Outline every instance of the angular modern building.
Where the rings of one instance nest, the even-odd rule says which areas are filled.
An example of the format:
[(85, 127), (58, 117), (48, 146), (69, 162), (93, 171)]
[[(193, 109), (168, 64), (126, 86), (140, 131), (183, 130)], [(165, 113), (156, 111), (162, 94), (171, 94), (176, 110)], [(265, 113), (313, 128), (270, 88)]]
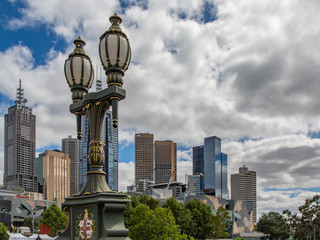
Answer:
[(79, 142), (77, 138), (72, 138), (72, 136), (68, 136), (68, 138), (66, 138), (62, 139), (62, 152), (68, 154), (70, 158), (70, 194), (71, 196), (78, 193), (79, 191)]
[(249, 169), (243, 165), (244, 166), (239, 168), (239, 173), (231, 175), (231, 199), (240, 200), (242, 200), (250, 202), (253, 204), (253, 222), (256, 223), (256, 172), (254, 171), (249, 171)]
[(154, 181), (153, 173), (154, 167), (154, 157), (153, 159), (154, 151), (154, 146), (153, 142), (154, 136), (153, 134), (145, 133), (139, 133), (135, 134), (135, 182), (136, 188), (139, 181), (140, 180), (147, 180)]
[(204, 155), (203, 153), (204, 161), (204, 193), (210, 195), (227, 199), (228, 197), (227, 173), (227, 155), (221, 152), (221, 139), (215, 136), (211, 136), (213, 137), (208, 137), (204, 139)]
[(204, 174), (204, 146), (203, 145), (199, 146), (193, 147), (193, 175), (197, 175)]
[(169, 181), (176, 182), (177, 176), (177, 144), (170, 140), (165, 140), (167, 141), (155, 141), (154, 146), (154, 163), (155, 161), (154, 170), (154, 174), (155, 184), (168, 183)]
[(13, 188), (20, 187), (29, 192), (38, 192), (38, 187), (37, 178), (35, 172), (36, 129), (36, 116), (32, 114), (32, 109), (26, 106), (27, 101), (24, 97), (24, 91), (21, 87), (21, 81), (20, 79), (16, 100), (14, 105), (8, 108), (8, 112), (5, 116), (5, 121), (4, 125), (5, 129), (4, 154), (5, 155), (4, 162), (4, 186), (7, 188)]
[(59, 204), (63, 203), (66, 197), (70, 196), (70, 159), (69, 155), (61, 152), (56, 151), (52, 151), (46, 150), (43, 159), (43, 191), (45, 200), (50, 201), (57, 201)]

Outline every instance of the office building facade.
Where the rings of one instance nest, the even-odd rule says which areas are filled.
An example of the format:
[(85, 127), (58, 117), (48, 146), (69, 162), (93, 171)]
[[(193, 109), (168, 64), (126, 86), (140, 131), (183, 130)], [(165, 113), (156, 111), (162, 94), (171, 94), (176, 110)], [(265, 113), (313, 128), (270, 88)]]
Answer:
[(79, 142), (77, 138), (72, 138), (72, 136), (68, 136), (68, 138), (66, 138), (62, 139), (62, 152), (68, 154), (70, 158), (70, 194), (71, 196), (78, 193), (79, 191)]
[(211, 137), (204, 138), (204, 155), (203, 153), (204, 161), (204, 193), (210, 195), (226, 199), (228, 198), (227, 171), (227, 155), (221, 152), (221, 139), (215, 136)]
[(168, 183), (169, 181), (176, 182), (177, 176), (176, 169), (177, 171), (177, 144), (172, 141), (168, 140), (164, 141), (155, 141), (154, 146), (154, 176), (155, 184)]
[(90, 139), (90, 134), (89, 121), (87, 117), (88, 116), (82, 116), (81, 127), (82, 134), (79, 143), (79, 191), (80, 191), (85, 187), (87, 176), (86, 174), (89, 170), (88, 158), (88, 154)]
[(45, 200), (50, 201), (57, 201), (59, 204), (63, 203), (66, 197), (70, 196), (70, 159), (69, 155), (61, 152), (46, 150), (43, 159), (43, 188), (44, 196)]
[(136, 134), (135, 135), (135, 182), (136, 188), (139, 181), (140, 180), (147, 180), (154, 181), (153, 172), (154, 164), (154, 160), (153, 156), (154, 152), (154, 146), (153, 142), (154, 136), (153, 134), (145, 133), (138, 133)]
[(40, 153), (38, 157), (35, 160), (35, 165), (36, 173), (38, 184), (38, 191), (39, 193), (43, 193), (43, 158), (45, 154), (46, 153)]
[(118, 191), (118, 128), (113, 128), (112, 123), (112, 112), (108, 110), (105, 117), (103, 129), (103, 135), (102, 140), (105, 144), (104, 151), (105, 149), (105, 160), (104, 164), (103, 169), (106, 173), (106, 180), (110, 188), (114, 191)]
[(197, 175), (204, 174), (204, 145), (200, 146), (193, 147), (193, 175)]
[(32, 109), (26, 106), (27, 101), (24, 97), (24, 91), (21, 87), (21, 81), (20, 79), (16, 100), (14, 105), (8, 108), (8, 112), (5, 116), (4, 123), (5, 130), (4, 153), (5, 156), (4, 161), (4, 186), (7, 188), (14, 188), (19, 187), (29, 192), (38, 192), (38, 187), (37, 178), (35, 172), (36, 129), (36, 116), (32, 114)]
[(254, 171), (249, 171), (249, 169), (244, 165), (244, 166), (239, 168), (239, 173), (231, 175), (231, 199), (248, 201), (249, 202), (253, 203), (253, 222), (256, 223), (256, 172)]
[(187, 176), (188, 190), (188, 195), (192, 196), (196, 195), (200, 195), (203, 194), (203, 186), (204, 182), (203, 179), (203, 175), (189, 175)]

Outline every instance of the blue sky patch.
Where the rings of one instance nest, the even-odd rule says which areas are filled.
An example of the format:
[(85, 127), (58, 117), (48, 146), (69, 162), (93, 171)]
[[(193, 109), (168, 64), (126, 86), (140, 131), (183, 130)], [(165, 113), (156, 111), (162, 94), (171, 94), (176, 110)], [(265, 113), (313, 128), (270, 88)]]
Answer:
[(47, 58), (47, 54), (53, 47), (56, 51), (60, 51), (62, 52), (66, 49), (67, 45), (63, 38), (58, 36), (53, 32), (48, 29), (44, 24), (39, 24), (33, 28), (29, 27), (21, 29), (9, 29), (7, 25), (9, 21), (15, 18), (21, 18), (20, 12), (16, 9), (22, 8), (24, 4), (18, 1), (13, 4), (7, 1), (0, 1), (0, 34), (1, 38), (0, 45), (0, 51), (4, 51), (9, 48), (20, 44), (26, 46), (31, 49), (32, 54), (36, 65), (41, 65), (45, 64)]

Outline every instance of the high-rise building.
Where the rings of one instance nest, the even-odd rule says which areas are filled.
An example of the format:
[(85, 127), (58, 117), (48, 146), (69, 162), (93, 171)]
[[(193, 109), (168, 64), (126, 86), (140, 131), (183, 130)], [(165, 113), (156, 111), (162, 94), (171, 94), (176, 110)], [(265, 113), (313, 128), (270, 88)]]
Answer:
[[(112, 123), (112, 111), (108, 110), (105, 116), (102, 127), (102, 141), (105, 145), (104, 147), (105, 155), (105, 159), (103, 169), (106, 173), (106, 180), (110, 188), (114, 191), (118, 191), (118, 128), (113, 128)], [(82, 132), (82, 137), (80, 141), (80, 152), (79, 175), (79, 190), (83, 189), (85, 185), (86, 181), (86, 174), (89, 169), (88, 158), (89, 147), (90, 139), (90, 134), (89, 121), (87, 117), (83, 115), (82, 120), (81, 128)], [(96, 82), (96, 91), (102, 90), (102, 84), (101, 80), (97, 79)]]
[(118, 191), (118, 128), (114, 128), (112, 125), (112, 112), (108, 110), (105, 117), (103, 131), (103, 135), (102, 140), (105, 144), (104, 151), (105, 149), (105, 160), (104, 164), (103, 169), (106, 173), (106, 180), (110, 188), (114, 191)]
[(80, 191), (84, 188), (86, 183), (87, 175), (86, 175), (89, 170), (88, 158), (89, 148), (90, 138), (90, 134), (89, 121), (87, 116), (82, 116), (81, 127), (82, 134), (81, 138), (79, 142), (79, 189)]
[(153, 156), (154, 152), (154, 146), (153, 142), (154, 136), (153, 134), (145, 133), (139, 133), (135, 134), (135, 182), (136, 188), (139, 181), (140, 180), (148, 180), (152, 181), (154, 180), (153, 176), (154, 160)]
[(45, 154), (46, 153), (40, 153), (38, 157), (35, 160), (35, 165), (36, 173), (38, 184), (38, 191), (39, 193), (43, 193), (43, 158)]
[(154, 174), (155, 184), (167, 183), (170, 181), (175, 182), (176, 180), (177, 172), (176, 174), (177, 162), (177, 144), (172, 141), (168, 140), (164, 141), (155, 141), (154, 146)]
[(193, 175), (197, 175), (204, 174), (204, 145), (200, 146), (193, 147)]
[(226, 199), (228, 198), (227, 175), (227, 155), (221, 152), (221, 139), (215, 136), (211, 137), (204, 138), (204, 193), (207, 194)]
[(231, 199), (248, 201), (253, 203), (253, 222), (256, 223), (256, 172), (254, 171), (249, 171), (249, 170), (244, 164), (244, 166), (239, 168), (239, 173), (231, 175)]
[(72, 136), (68, 136), (68, 138), (66, 138), (62, 139), (62, 152), (68, 154), (70, 158), (70, 195), (78, 194), (79, 190), (79, 142), (77, 138), (72, 138)]
[(64, 199), (70, 195), (70, 159), (69, 155), (61, 152), (56, 151), (52, 151), (46, 150), (43, 159), (43, 185), (44, 183), (43, 190), (45, 199), (49, 201), (56, 201), (60, 204), (64, 202)]
[(32, 109), (26, 106), (27, 101), (24, 97), (24, 91), (21, 87), (21, 81), (20, 79), (16, 100), (14, 105), (8, 108), (8, 112), (5, 116), (5, 132), (4, 151), (5, 155), (4, 164), (4, 186), (7, 188), (13, 188), (20, 187), (29, 192), (38, 192), (38, 187), (37, 178), (35, 173), (36, 123), (36, 116), (32, 114)]

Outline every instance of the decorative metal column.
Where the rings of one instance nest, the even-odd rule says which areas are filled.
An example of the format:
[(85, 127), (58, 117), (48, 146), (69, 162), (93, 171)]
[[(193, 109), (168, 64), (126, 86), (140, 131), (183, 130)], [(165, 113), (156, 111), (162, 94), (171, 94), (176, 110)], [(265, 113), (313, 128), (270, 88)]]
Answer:
[(100, 58), (106, 74), (108, 87), (98, 92), (87, 93), (92, 84), (93, 74), (93, 67), (90, 59), (83, 49), (85, 43), (80, 37), (74, 41), (76, 47), (65, 63), (65, 75), (72, 93), (72, 98), (73, 102), (70, 106), (70, 112), (76, 115), (78, 140), (81, 138), (81, 116), (85, 115), (89, 118), (90, 138), (88, 160), (90, 169), (87, 173), (87, 181), (85, 186), (80, 193), (66, 199), (63, 205), (63, 210), (69, 217), (69, 224), (65, 231), (59, 235), (59, 239), (128, 239), (128, 230), (125, 228), (123, 220), (123, 212), (128, 201), (126, 195), (111, 191), (105, 179), (105, 173), (102, 169), (104, 160), (104, 145), (101, 134), (103, 121), (106, 112), (112, 105), (112, 116), (113, 128), (117, 127), (118, 119), (117, 115), (118, 109), (118, 101), (125, 99), (125, 91), (122, 87), (124, 73), (127, 69), (130, 63), (131, 55), (131, 48), (127, 37), (120, 28), (121, 18), (116, 14), (109, 18), (112, 25), (100, 38), (99, 50)]

